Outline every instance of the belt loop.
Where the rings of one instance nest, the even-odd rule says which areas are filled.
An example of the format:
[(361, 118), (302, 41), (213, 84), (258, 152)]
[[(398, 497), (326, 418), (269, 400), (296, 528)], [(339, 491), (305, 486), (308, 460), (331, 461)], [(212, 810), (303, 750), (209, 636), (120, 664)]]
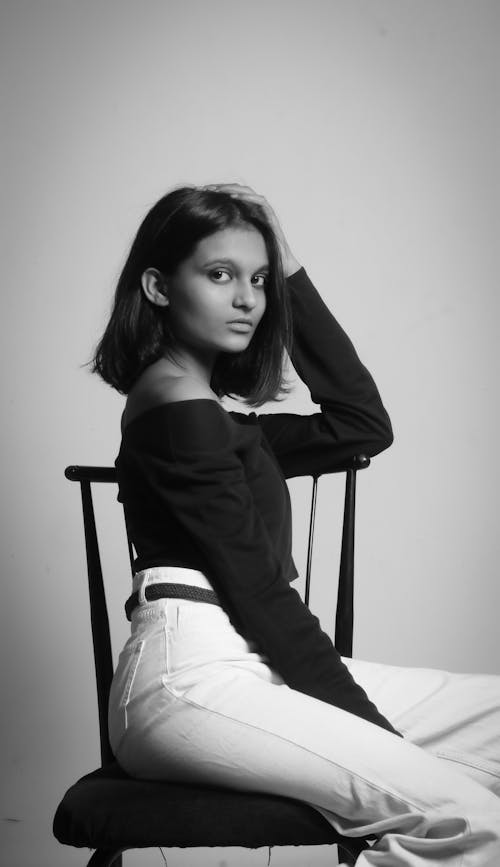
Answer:
[(150, 582), (151, 574), (151, 569), (146, 569), (136, 575), (136, 580), (139, 575), (140, 577), (140, 584), (138, 588), (138, 602), (141, 606), (147, 601), (145, 596), (146, 588)]

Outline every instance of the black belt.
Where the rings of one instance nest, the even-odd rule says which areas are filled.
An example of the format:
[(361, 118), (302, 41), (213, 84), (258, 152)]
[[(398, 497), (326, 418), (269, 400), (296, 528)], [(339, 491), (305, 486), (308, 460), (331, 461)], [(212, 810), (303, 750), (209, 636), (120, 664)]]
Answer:
[[(145, 597), (146, 601), (154, 601), (163, 598), (174, 598), (205, 602), (211, 604), (220, 605), (220, 602), (215, 591), (208, 589), (196, 586), (174, 583), (154, 583), (146, 585), (145, 592)], [(128, 620), (131, 620), (131, 615), (133, 611), (139, 604), (139, 592), (135, 591), (127, 600), (125, 604), (125, 611)]]

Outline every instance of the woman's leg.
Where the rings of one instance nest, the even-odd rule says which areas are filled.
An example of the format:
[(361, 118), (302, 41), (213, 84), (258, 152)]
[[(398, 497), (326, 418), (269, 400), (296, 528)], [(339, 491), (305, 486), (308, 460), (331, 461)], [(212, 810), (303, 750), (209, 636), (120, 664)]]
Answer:
[(456, 768), (500, 796), (500, 675), (458, 674), (445, 671), (423, 668), (408, 668), (348, 659), (344, 659), (354, 678), (364, 689), (379, 709), (406, 738), (439, 758), (453, 763)]
[(497, 867), (500, 862), (500, 800), (466, 775), (413, 744), (348, 713), (288, 688), (232, 627), (222, 609), (207, 604), (170, 600), (147, 604), (140, 615), (145, 621), (136, 633), (128, 667), (125, 663), (117, 676), (112, 721), (114, 744), (120, 762), (133, 776), (207, 782), (233, 788), (278, 793), (310, 803), (339, 831), (349, 836), (377, 836), (377, 843), (358, 858), (357, 867), (383, 867), (437, 865), (444, 867)]

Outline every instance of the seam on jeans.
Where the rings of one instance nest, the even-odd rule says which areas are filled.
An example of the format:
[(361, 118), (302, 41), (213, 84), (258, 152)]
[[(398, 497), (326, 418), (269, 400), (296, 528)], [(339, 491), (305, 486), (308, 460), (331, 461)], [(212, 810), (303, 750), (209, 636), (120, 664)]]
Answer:
[(171, 648), (170, 631), (168, 625), (168, 616), (162, 630), (163, 650), (164, 656), (162, 669), (164, 673), (162, 677), (162, 682), (164, 677), (170, 675), (170, 665), (172, 653)]
[(270, 732), (263, 728), (253, 724), (235, 718), (223, 713), (204, 706), (176, 692), (164, 682), (164, 687), (174, 698), (191, 706), (206, 712), (237, 724), (245, 728), (250, 728), (276, 738), (284, 742), (288, 743), (309, 754), (319, 758), (333, 766), (339, 768), (355, 777), (365, 783), (368, 787), (377, 792), (381, 792), (404, 803), (409, 805), (421, 813), (425, 813), (426, 809), (431, 809), (432, 805), (423, 808), (409, 800), (400, 796), (393, 792), (366, 779), (358, 773), (354, 772), (334, 761), (304, 746), (298, 744), (292, 740), (274, 732)]
[(140, 640), (133, 651), (130, 667), (125, 686), (123, 695), (122, 704), (124, 715), (125, 729), (128, 725), (128, 706), (133, 685), (140, 662), (145, 644), (145, 640)]
[(479, 761), (470, 759), (465, 755), (459, 752), (442, 750), (432, 753), (440, 758), (451, 761), (455, 763), (474, 768), (482, 772), (487, 773), (496, 778), (500, 778), (500, 772), (495, 769), (488, 763), (483, 763)]

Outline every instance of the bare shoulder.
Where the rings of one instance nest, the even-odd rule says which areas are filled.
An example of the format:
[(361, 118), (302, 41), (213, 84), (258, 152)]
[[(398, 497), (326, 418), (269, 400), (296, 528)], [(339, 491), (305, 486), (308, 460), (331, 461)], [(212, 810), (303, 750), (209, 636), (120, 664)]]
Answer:
[(139, 415), (156, 406), (188, 400), (209, 399), (218, 402), (218, 397), (208, 385), (188, 374), (174, 374), (159, 367), (151, 366), (140, 378), (129, 394), (122, 418), (122, 428)]

